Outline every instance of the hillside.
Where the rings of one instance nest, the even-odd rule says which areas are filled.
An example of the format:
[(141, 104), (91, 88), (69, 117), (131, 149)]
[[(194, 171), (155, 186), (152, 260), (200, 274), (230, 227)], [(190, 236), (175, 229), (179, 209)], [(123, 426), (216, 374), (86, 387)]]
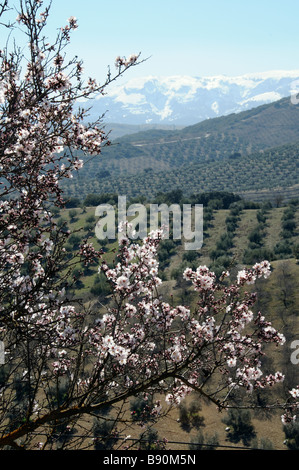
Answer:
[(66, 184), (65, 189), (68, 195), (115, 192), (132, 197), (142, 194), (151, 197), (161, 191), (168, 191), (174, 188), (182, 189), (187, 195), (191, 193), (218, 190), (233, 191), (240, 194), (247, 194), (252, 199), (256, 200), (281, 196), (286, 199), (298, 196), (299, 170), (298, 158), (299, 148), (299, 107), (292, 104), (288, 97), (279, 101), (247, 111), (205, 121), (196, 125), (173, 131), (157, 129), (153, 129), (125, 136), (113, 142), (112, 146), (104, 149), (101, 156), (92, 160)]
[[(194, 138), (207, 138), (211, 136), (222, 137), (230, 136), (234, 142), (241, 144), (246, 142), (251, 148), (256, 150), (278, 146), (298, 140), (298, 131), (299, 107), (291, 103), (290, 96), (269, 104), (256, 107), (250, 110), (206, 120), (178, 131), (163, 131), (153, 132), (149, 131), (123, 137), (120, 142), (125, 142), (135, 145), (140, 145), (150, 143), (154, 145), (163, 143), (166, 140), (174, 141)], [(198, 143), (201, 147), (202, 142)]]
[(110, 140), (115, 140), (125, 136), (142, 132), (150, 130), (156, 130), (156, 129), (168, 131), (179, 130), (185, 126), (166, 125), (160, 124), (147, 124), (133, 125), (122, 123), (124, 124), (118, 123), (111, 123), (109, 122), (106, 126), (106, 131), (109, 132), (109, 136)]
[[(286, 387), (294, 387), (298, 382), (299, 367), (290, 360), (291, 350), (290, 345), (298, 336), (299, 301), (298, 288), (299, 263), (297, 259), (299, 255), (299, 206), (297, 202), (278, 208), (272, 208), (266, 205), (249, 209), (240, 202), (227, 205), (225, 209), (216, 207), (220, 200), (211, 200), (206, 206), (204, 221), (204, 243), (201, 249), (195, 252), (186, 252), (181, 244), (170, 239), (162, 243), (159, 253), (160, 275), (164, 284), (160, 287), (162, 295), (176, 303), (191, 305), (195, 300), (188, 285), (182, 278), (182, 272), (186, 266), (196, 267), (201, 264), (205, 264), (214, 269), (217, 275), (224, 269), (229, 269), (234, 277), (237, 269), (265, 258), (270, 259), (273, 271), (269, 279), (259, 281), (254, 288), (258, 296), (255, 309), (261, 311), (286, 337), (286, 345), (273, 352), (268, 367), (283, 370), (286, 375)], [(58, 221), (65, 221), (71, 232), (80, 231), (72, 234), (66, 246), (67, 253), (72, 252), (79, 240), (89, 234), (98, 248), (102, 247), (106, 253), (105, 258), (109, 264), (113, 262), (117, 242), (105, 243), (94, 238), (95, 219), (95, 207), (87, 207), (83, 209), (79, 207), (75, 210), (67, 209), (57, 213)], [(78, 269), (73, 273), (77, 277), (76, 290), (77, 297), (93, 302), (95, 310), (104, 309), (109, 299), (109, 292), (102, 277), (98, 273), (96, 265), (87, 268), (82, 264), (82, 270)], [(266, 416), (259, 412), (251, 412), (259, 444), (262, 439), (267, 438), (275, 449), (284, 449), (284, 435), (279, 414)], [(226, 414), (218, 412), (214, 407), (209, 407), (203, 400), (201, 413), (205, 421), (203, 432), (212, 435), (216, 432), (221, 445), (233, 445), (228, 439), (222, 419)], [(177, 419), (179, 410), (174, 410), (172, 416), (159, 424), (159, 435), (166, 436), (169, 441), (178, 441), (185, 444), (179, 448), (186, 449), (191, 437), (196, 435), (196, 428), (189, 431), (183, 429)], [(254, 448), (257, 444), (252, 441), (250, 445)], [(242, 447), (242, 441), (236, 444)]]
[[(181, 242), (170, 239), (162, 243), (159, 256), (160, 268), (165, 280), (179, 280), (186, 265), (206, 264), (220, 274), (224, 268), (250, 265), (267, 258), (271, 263), (284, 260), (291, 261), (294, 266), (299, 258), (299, 204), (297, 200), (278, 208), (272, 207), (267, 204), (251, 205), (242, 200), (234, 200), (231, 193), (214, 193), (204, 204), (204, 225), (203, 244), (199, 251), (185, 251)], [(82, 201), (81, 206), (74, 209), (56, 210), (59, 226), (63, 221), (73, 234), (66, 248), (71, 253), (80, 240), (89, 236), (97, 249), (103, 248), (106, 253), (107, 261), (112, 262), (117, 241), (98, 240), (95, 235), (95, 228), (97, 220), (95, 216), (96, 205), (87, 207), (86, 202)], [(97, 270), (92, 269), (85, 277), (87, 284), (82, 291), (89, 295), (89, 290), (85, 291), (85, 287), (89, 287), (98, 277)], [(197, 199), (195, 195), (190, 198), (189, 203), (203, 203), (205, 199)], [(167, 202), (172, 193), (165, 193), (159, 202)], [(299, 303), (293, 311), (299, 315)], [(178, 203), (184, 200), (178, 193)], [(109, 204), (116, 205), (116, 201), (111, 200)]]

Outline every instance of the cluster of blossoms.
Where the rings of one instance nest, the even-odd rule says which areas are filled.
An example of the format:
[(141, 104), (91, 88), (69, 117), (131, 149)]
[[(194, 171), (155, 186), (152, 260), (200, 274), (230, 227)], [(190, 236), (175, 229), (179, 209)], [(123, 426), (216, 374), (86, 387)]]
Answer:
[(210, 271), (206, 266), (199, 266), (194, 273), (191, 268), (186, 268), (183, 274), (183, 278), (186, 280), (191, 280), (195, 291), (212, 291), (215, 287), (215, 273)]
[(253, 367), (244, 367), (241, 369), (238, 368), (236, 374), (236, 379), (237, 379), (236, 383), (230, 385), (235, 388), (239, 386), (245, 387), (247, 391), (252, 392), (254, 388), (263, 388), (267, 386), (271, 386), (277, 383), (280, 383), (284, 381), (284, 376), (281, 372), (277, 372), (268, 376), (265, 376), (262, 380), (263, 373), (261, 369), (259, 363), (259, 366)]
[(123, 68), (122, 67), (126, 68), (130, 66), (130, 65), (134, 65), (137, 61), (139, 57), (139, 54), (133, 54), (128, 57), (128, 58), (117, 56), (115, 60), (115, 67), (119, 69)]
[(119, 226), (119, 234), (124, 234), (119, 237), (119, 242), (121, 250), (120, 261), (116, 264), (115, 268), (109, 268), (104, 262), (98, 270), (103, 271), (108, 280), (112, 282), (114, 290), (129, 298), (133, 295), (150, 294), (154, 286), (157, 287), (161, 284), (161, 280), (158, 274), (157, 247), (163, 235), (161, 229), (151, 233), (143, 241), (142, 246), (138, 243), (131, 243), (126, 231), (131, 229), (131, 225), (127, 223)]
[(68, 22), (68, 24), (64, 27), (61, 28), (62, 36), (66, 41), (70, 41), (70, 32), (77, 29), (78, 27), (78, 25), (76, 17), (72, 16), (67, 20)]
[(113, 337), (108, 335), (104, 337), (102, 342), (99, 347), (100, 347), (100, 352), (102, 357), (105, 357), (107, 351), (110, 355), (111, 355), (115, 357), (116, 359), (121, 365), (126, 364), (128, 355), (129, 355), (129, 350), (124, 348), (124, 347), (117, 345), (114, 340)]
[(239, 271), (237, 277), (237, 281), (239, 285), (250, 284), (254, 284), (257, 278), (258, 278), (262, 277), (267, 278), (270, 276), (271, 272), (271, 267), (269, 261), (266, 260), (260, 263), (256, 263), (252, 268), (253, 269), (246, 269)]
[(165, 398), (166, 403), (169, 405), (174, 405), (176, 406), (180, 404), (182, 400), (186, 398), (192, 391), (192, 388), (188, 387), (185, 385), (179, 385), (176, 387), (174, 387), (172, 393), (167, 394)]

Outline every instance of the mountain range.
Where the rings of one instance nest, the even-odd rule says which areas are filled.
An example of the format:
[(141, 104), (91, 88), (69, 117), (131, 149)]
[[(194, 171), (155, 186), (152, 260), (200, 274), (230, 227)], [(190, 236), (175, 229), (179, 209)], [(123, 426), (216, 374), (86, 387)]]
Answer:
[(274, 71), (230, 77), (224, 75), (207, 77), (175, 76), (164, 77), (152, 76), (131, 79), (123, 83), (124, 77), (107, 89), (107, 95), (99, 95), (91, 102), (92, 108), (90, 116), (92, 120), (106, 112), (104, 120), (107, 124), (114, 123), (120, 124), (131, 133), (130, 126), (173, 126), (186, 126), (198, 123), (204, 120), (236, 113), (279, 100), (284, 97), (299, 93), (299, 70), (293, 71)]

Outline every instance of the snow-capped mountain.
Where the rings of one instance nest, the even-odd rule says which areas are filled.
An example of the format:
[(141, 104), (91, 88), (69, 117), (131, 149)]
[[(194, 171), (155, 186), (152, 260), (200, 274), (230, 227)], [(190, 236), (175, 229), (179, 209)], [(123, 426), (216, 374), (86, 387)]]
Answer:
[(225, 76), (203, 77), (177, 76), (162, 77), (154, 76), (132, 79), (125, 83), (118, 83), (114, 86), (107, 89), (108, 94), (103, 97), (99, 96), (93, 103), (92, 118), (97, 117), (107, 111), (105, 118), (106, 123), (113, 122), (138, 125), (145, 124), (161, 124), (186, 126), (194, 124), (206, 119), (247, 110), (263, 104), (267, 104), (288, 96), (295, 96), (299, 91), (299, 70), (294, 71), (276, 71), (231, 77)]

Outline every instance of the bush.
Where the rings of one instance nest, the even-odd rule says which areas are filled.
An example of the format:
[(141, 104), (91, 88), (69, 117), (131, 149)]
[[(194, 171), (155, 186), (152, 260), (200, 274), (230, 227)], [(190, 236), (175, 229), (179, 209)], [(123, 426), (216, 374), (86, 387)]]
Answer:
[(258, 439), (255, 438), (252, 442), (252, 444), (251, 444), (254, 449), (265, 450), (275, 450), (274, 446), (270, 439), (266, 438), (261, 438), (259, 442)]
[(294, 218), (296, 211), (296, 207), (294, 206), (289, 206), (284, 212), (282, 216), (282, 221), (290, 220)]
[(96, 217), (92, 214), (90, 215), (86, 218), (86, 222), (89, 224), (93, 224), (93, 226), (96, 222)]
[(214, 218), (213, 212), (212, 208), (208, 208), (204, 207), (203, 218), (204, 218), (204, 222), (209, 222), (213, 220)]
[(219, 241), (216, 244), (216, 249), (219, 250), (226, 252), (232, 248), (233, 248), (233, 235), (230, 231), (229, 233), (225, 233), (221, 236)]
[(237, 227), (237, 224), (230, 222), (226, 222), (226, 228), (227, 232), (233, 233), (233, 231), (234, 233)]
[(60, 209), (58, 207), (54, 206), (50, 208), (50, 211), (53, 217), (55, 218), (59, 217), (60, 211)]
[(78, 213), (76, 209), (70, 209), (69, 213), (69, 217), (71, 222), (76, 222), (74, 221), (78, 220), (76, 216), (78, 215)]
[(82, 289), (84, 286), (84, 284), (81, 279), (83, 274), (81, 268), (77, 267), (78, 268), (75, 268), (73, 272), (74, 286), (75, 289)]
[(225, 257), (227, 255), (227, 251), (225, 250), (219, 249), (215, 249), (211, 251), (209, 255), (212, 260), (215, 261), (215, 260), (220, 258), (221, 257)]
[(271, 250), (264, 248), (253, 248), (255, 249), (251, 249), (245, 250), (243, 257), (243, 263), (249, 265), (254, 264), (261, 261), (261, 260), (266, 259), (269, 261), (271, 261), (275, 258), (274, 254)]
[(290, 232), (293, 233), (296, 227), (296, 224), (294, 220), (287, 219), (287, 220), (282, 221), (282, 229)]
[(98, 205), (107, 203), (112, 205), (118, 202), (118, 196), (117, 194), (113, 194), (107, 193), (109, 194), (88, 194), (85, 198), (83, 202), (84, 206), (98, 206)]
[(130, 408), (131, 414), (133, 421), (139, 421), (146, 422), (150, 420), (152, 418), (151, 413), (153, 407), (152, 400), (153, 399), (147, 400), (142, 396), (139, 396), (132, 400), (130, 404)]
[(183, 256), (183, 260), (187, 260), (185, 261), (191, 262), (195, 261), (198, 257), (198, 253), (195, 251), (191, 250), (186, 252), (185, 252)]
[(256, 228), (250, 232), (248, 238), (251, 243), (253, 243), (258, 246), (261, 246), (263, 242), (263, 234), (260, 228), (256, 227), (258, 228)]
[(68, 231), (69, 229), (67, 223), (67, 222), (63, 217), (59, 217), (58, 221), (57, 219), (57, 224), (58, 228), (64, 229), (62, 230), (64, 231)]
[(267, 219), (266, 214), (265, 216), (265, 211), (261, 210), (259, 210), (258, 212), (257, 210), (257, 214), (256, 216), (259, 223), (265, 224)]
[(274, 253), (277, 255), (281, 255), (282, 258), (292, 255), (292, 247), (287, 239), (285, 240), (280, 242), (276, 244), (276, 245), (274, 248)]
[(99, 273), (96, 277), (94, 281), (94, 283), (90, 290), (93, 296), (100, 297), (105, 296), (111, 293), (111, 289), (103, 273)]
[(68, 208), (77, 208), (81, 206), (81, 200), (77, 197), (71, 197), (67, 202), (66, 200), (65, 207)]
[(198, 413), (202, 410), (200, 404), (196, 399), (190, 403), (189, 408), (185, 402), (184, 402), (179, 405), (179, 418), (181, 426), (185, 431), (190, 432), (191, 428), (194, 427), (198, 429), (200, 426), (204, 426), (204, 418)]
[(87, 223), (89, 224), (84, 225), (84, 230), (87, 234), (87, 236), (91, 236), (95, 231), (95, 224)]
[(139, 436), (140, 440), (141, 440), (140, 445), (140, 450), (145, 450), (149, 451), (156, 450), (164, 450), (165, 448), (165, 443), (159, 436), (158, 431), (154, 428), (147, 428), (147, 430)]
[(228, 437), (231, 442), (237, 443), (242, 441), (244, 445), (248, 445), (253, 438), (254, 438), (256, 434), (253, 426), (251, 422), (251, 416), (250, 412), (246, 410), (242, 410), (230, 409), (227, 416), (223, 418), (222, 422), (226, 424), (230, 429), (228, 433)]
[(105, 420), (99, 417), (94, 423), (93, 431), (94, 439), (94, 446), (95, 450), (109, 450), (113, 449), (116, 444), (118, 440), (117, 438), (117, 434), (113, 431), (115, 423), (111, 420)]
[(70, 235), (69, 240), (68, 238), (68, 243), (72, 246), (74, 250), (77, 250), (82, 242), (82, 238), (78, 235), (74, 233), (75, 234)]
[(231, 226), (237, 228), (238, 223), (240, 219), (239, 218), (238, 216), (234, 215), (230, 215), (226, 218), (225, 222), (227, 227), (228, 226)]
[(216, 450), (216, 449), (219, 445), (219, 440), (218, 435), (216, 432), (213, 436), (206, 435), (205, 437), (201, 430), (199, 431), (196, 436), (195, 436), (190, 440), (189, 449), (194, 451), (199, 450)]
[(293, 254), (296, 259), (299, 259), (299, 244), (297, 244), (293, 246), (292, 251)]
[(286, 425), (285, 425), (283, 429), (285, 434), (286, 440), (285, 442), (289, 450), (299, 450), (299, 423), (297, 422), (293, 422)]

